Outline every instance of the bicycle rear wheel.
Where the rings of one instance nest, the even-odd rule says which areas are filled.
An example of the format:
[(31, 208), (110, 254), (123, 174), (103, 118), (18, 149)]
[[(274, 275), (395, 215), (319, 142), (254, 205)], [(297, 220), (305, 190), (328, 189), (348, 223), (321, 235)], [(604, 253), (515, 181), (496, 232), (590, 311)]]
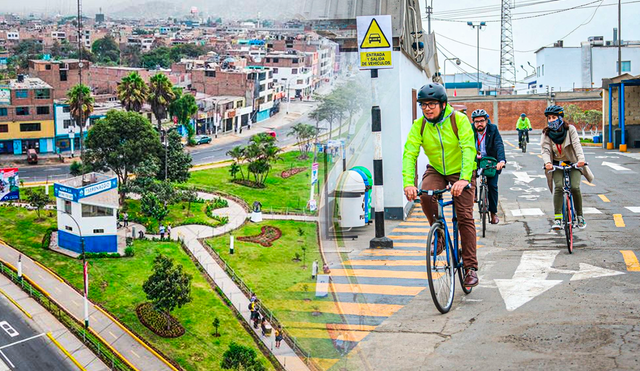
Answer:
[(444, 227), (441, 222), (436, 222), (431, 228), (428, 236), (426, 252), (427, 252), (426, 261), (427, 275), (430, 292), (434, 303), (437, 309), (442, 313), (447, 313), (450, 309), (453, 301), (455, 286), (455, 281), (453, 259), (453, 253), (449, 247), (445, 247), (445, 251), (436, 256), (435, 252), (438, 250), (438, 240), (444, 241), (446, 237)]
[(573, 250), (573, 220), (571, 200), (568, 194), (564, 198), (564, 213), (563, 217), (566, 240), (569, 253), (572, 254)]
[(471, 287), (465, 287), (464, 282), (464, 280), (466, 275), (466, 271), (463, 264), (462, 257), (462, 252), (460, 248), (458, 250), (459, 264), (458, 271), (458, 275), (461, 287), (463, 292), (467, 295), (471, 293), (473, 288)]
[(482, 237), (484, 238), (486, 234), (486, 230), (487, 214), (488, 214), (487, 207), (486, 192), (487, 194), (486, 188), (483, 184), (480, 189), (479, 200), (479, 209), (482, 222)]
[(523, 154), (524, 153), (526, 153), (526, 148), (527, 144), (526, 139), (523, 135), (523, 138), (521, 142), (521, 146)]

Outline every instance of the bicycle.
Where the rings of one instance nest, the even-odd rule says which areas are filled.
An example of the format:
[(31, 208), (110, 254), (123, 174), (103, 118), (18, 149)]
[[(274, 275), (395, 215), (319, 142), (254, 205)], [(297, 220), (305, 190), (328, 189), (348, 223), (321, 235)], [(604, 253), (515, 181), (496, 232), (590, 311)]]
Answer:
[(518, 132), (522, 132), (521, 136), (520, 134), (519, 144), (520, 148), (521, 148), (523, 153), (526, 153), (527, 141), (527, 134), (528, 136), (527, 130), (518, 130)]
[[(438, 204), (437, 212), (435, 216), (436, 221), (431, 227), (428, 235), (426, 253), (426, 265), (428, 282), (432, 298), (437, 309), (443, 314), (447, 313), (451, 308), (453, 302), (455, 287), (455, 274), (458, 273), (460, 284), (464, 293), (470, 294), (473, 288), (464, 286), (465, 270), (463, 265), (461, 249), (459, 243), (458, 224), (453, 200), (445, 202), (442, 197), (443, 194), (451, 189), (443, 189), (441, 190), (419, 190), (418, 196), (423, 194), (436, 197)], [(444, 215), (444, 207), (452, 206), (453, 210), (452, 222), (453, 224), (453, 245), (451, 242), (451, 238)], [(438, 241), (444, 241), (444, 250), (438, 255)], [(439, 286), (436, 293), (436, 285)], [(466, 188), (470, 188), (469, 184)]]
[(478, 169), (478, 175), (480, 178), (480, 184), (478, 188), (479, 189), (478, 204), (479, 211), (482, 222), (482, 237), (484, 238), (486, 234), (486, 223), (489, 213), (489, 209), (488, 194), (489, 190), (488, 187), (487, 176), (484, 174), (485, 170), (492, 170), (498, 168), (495, 166), (488, 165), (483, 168)]
[[(553, 170), (549, 170), (550, 173), (557, 170), (563, 171), (564, 178), (563, 193), (563, 201), (562, 212), (563, 216), (562, 221), (569, 253), (573, 254), (573, 228), (577, 226), (577, 221), (575, 207), (571, 190), (571, 186), (570, 173), (572, 169), (579, 169), (576, 164), (567, 164), (563, 162), (559, 165), (553, 165)], [(584, 164), (588, 166), (588, 163)]]

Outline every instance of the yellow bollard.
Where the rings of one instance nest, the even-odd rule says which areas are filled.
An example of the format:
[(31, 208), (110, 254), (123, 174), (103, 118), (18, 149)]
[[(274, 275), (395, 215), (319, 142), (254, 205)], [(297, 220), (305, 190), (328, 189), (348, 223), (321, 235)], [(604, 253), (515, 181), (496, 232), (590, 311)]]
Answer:
[(619, 149), (620, 152), (627, 152), (627, 144), (620, 144)]
[(613, 148), (613, 144), (612, 142), (608, 142), (607, 144), (607, 148), (608, 150), (612, 150), (614, 147)]

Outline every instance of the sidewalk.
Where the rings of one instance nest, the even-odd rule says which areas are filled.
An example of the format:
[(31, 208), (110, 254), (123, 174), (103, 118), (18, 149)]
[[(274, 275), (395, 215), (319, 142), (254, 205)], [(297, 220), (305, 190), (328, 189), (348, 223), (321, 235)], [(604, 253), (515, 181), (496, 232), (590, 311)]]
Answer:
[[(172, 239), (182, 240), (187, 248), (203, 268), (206, 273), (224, 293), (242, 316), (246, 323), (250, 323), (250, 312), (248, 308), (250, 301), (236, 284), (205, 248), (198, 239), (207, 238), (221, 235), (239, 227), (244, 223), (247, 217), (246, 211), (239, 204), (229, 199), (229, 208), (216, 210), (216, 215), (226, 213), (230, 219), (227, 225), (216, 228), (194, 225), (175, 227), (172, 232)], [(260, 330), (253, 329), (263, 343), (272, 353), (284, 367), (287, 371), (309, 371), (308, 367), (284, 340), (279, 348), (275, 348), (275, 337), (274, 332), (268, 337), (261, 336)], [(199, 197), (204, 198), (214, 196), (199, 192)]]
[[(110, 369), (90, 350), (61, 323), (51, 314), (19, 287), (12, 282), (4, 275), (0, 275), (0, 289), (9, 301), (24, 313), (31, 316), (31, 326), (37, 328), (43, 333), (50, 333), (53, 338), (59, 343), (55, 345), (60, 351), (62, 357), (67, 359), (70, 364), (70, 368), (77, 367), (72, 364), (72, 359), (88, 371), (106, 371)], [(65, 355), (62, 349), (70, 354), (70, 356)]]
[[(176, 369), (166, 364), (152, 351), (145, 346), (131, 334), (90, 302), (89, 307), (89, 320), (90, 328), (96, 332), (138, 370), (143, 371), (167, 371)], [(46, 269), (36, 263), (27, 256), (22, 255), (23, 273), (44, 290), (55, 300), (65, 307), (67, 311), (82, 322), (84, 317), (83, 296)], [(16, 266), (20, 252), (0, 242), (0, 259)], [(80, 263), (78, 275), (82, 274)], [(91, 291), (88, 297), (91, 298)]]

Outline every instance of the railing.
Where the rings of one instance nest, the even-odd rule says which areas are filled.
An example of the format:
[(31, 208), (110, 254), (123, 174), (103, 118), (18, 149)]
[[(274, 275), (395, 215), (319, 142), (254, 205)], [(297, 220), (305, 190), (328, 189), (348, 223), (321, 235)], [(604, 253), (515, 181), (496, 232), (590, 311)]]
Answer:
[(63, 325), (89, 348), (94, 353), (112, 370), (121, 371), (136, 371), (120, 355), (113, 351), (111, 347), (95, 334), (92, 330), (84, 328), (83, 324), (64, 308), (37, 287), (24, 275), (21, 279), (12, 267), (0, 261), (0, 272), (14, 283), (46, 309), (60, 321)]
[[(259, 306), (259, 311), (263, 317), (266, 317), (273, 328), (281, 327), (283, 331), (283, 336), (286, 341), (296, 353), (312, 370), (322, 370), (319, 366), (312, 361), (310, 353), (303, 348), (294, 336), (290, 335), (286, 329), (286, 327), (262, 302)], [(217, 252), (205, 243), (202, 245), (208, 250), (211, 255), (229, 276), (238, 286), (247, 298), (251, 297), (252, 293), (255, 293), (235, 272)]]

